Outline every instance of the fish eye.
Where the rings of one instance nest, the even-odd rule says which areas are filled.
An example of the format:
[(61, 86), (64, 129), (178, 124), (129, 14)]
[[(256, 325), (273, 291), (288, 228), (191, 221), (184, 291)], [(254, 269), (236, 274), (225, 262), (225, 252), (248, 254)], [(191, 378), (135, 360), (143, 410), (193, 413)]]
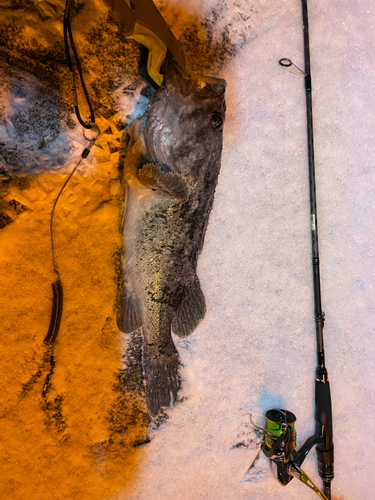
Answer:
[(220, 112), (213, 112), (212, 115), (211, 124), (212, 122), (212, 127), (215, 129), (219, 129), (222, 127), (223, 123), (223, 118)]

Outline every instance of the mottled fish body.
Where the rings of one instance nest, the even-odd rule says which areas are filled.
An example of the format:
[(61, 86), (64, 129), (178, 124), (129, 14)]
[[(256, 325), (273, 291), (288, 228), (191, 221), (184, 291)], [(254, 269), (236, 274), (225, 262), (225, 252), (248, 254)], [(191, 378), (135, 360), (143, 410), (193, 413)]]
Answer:
[(127, 195), (124, 225), (124, 286), (122, 302), (118, 315), (119, 328), (128, 333), (142, 327), (144, 342), (144, 368), (147, 403), (151, 416), (157, 416), (163, 407), (176, 400), (179, 386), (178, 365), (178, 354), (171, 336), (171, 330), (181, 338), (188, 336), (204, 316), (206, 308), (196, 271), (198, 255), (202, 247), (220, 168), (222, 145), (222, 130), (225, 114), (225, 81), (201, 76), (187, 77), (174, 61), (166, 61), (165, 84), (154, 95), (148, 108), (146, 120), (134, 124), (124, 166)]

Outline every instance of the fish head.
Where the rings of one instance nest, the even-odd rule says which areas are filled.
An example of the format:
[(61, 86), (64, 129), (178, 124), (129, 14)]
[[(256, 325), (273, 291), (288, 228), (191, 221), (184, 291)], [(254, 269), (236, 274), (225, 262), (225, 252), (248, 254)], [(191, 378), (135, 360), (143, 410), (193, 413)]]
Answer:
[(222, 147), (223, 133), (223, 128), (225, 117), (225, 80), (203, 76), (198, 74), (192, 76), (186, 75), (175, 59), (168, 59), (165, 64), (164, 73), (164, 84), (154, 95), (149, 105), (144, 132), (144, 138), (148, 156), (151, 161), (159, 164), (164, 172), (178, 173), (196, 180), (205, 168), (214, 162), (219, 164)]

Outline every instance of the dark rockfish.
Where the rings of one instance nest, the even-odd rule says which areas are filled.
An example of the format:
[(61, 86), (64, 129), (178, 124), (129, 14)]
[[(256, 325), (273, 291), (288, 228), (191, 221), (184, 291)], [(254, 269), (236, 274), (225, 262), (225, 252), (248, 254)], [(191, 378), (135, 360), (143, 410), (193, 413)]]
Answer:
[(226, 84), (224, 80), (199, 76), (189, 77), (183, 73), (175, 61), (167, 61), (165, 71), (165, 83), (154, 95), (149, 106), (145, 123), (140, 121), (133, 125), (124, 166), (124, 175), (127, 183), (126, 208), (124, 224), (125, 258), (123, 301), (118, 314), (118, 328), (128, 333), (142, 327), (144, 342), (144, 368), (147, 402), (150, 414), (155, 417), (163, 407), (176, 400), (179, 386), (178, 366), (179, 362), (178, 355), (171, 336), (171, 330), (181, 338), (189, 336), (206, 313), (205, 301), (196, 272), (198, 254), (202, 247), (220, 168), (225, 107), (224, 93)]

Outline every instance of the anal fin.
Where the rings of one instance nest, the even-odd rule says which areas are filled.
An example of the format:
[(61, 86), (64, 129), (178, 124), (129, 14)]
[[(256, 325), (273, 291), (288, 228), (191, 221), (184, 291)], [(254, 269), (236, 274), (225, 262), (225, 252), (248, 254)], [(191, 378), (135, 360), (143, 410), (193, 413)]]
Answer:
[(142, 326), (142, 322), (141, 307), (137, 298), (132, 292), (128, 290), (125, 285), (122, 292), (116, 318), (118, 328), (125, 333), (131, 333)]
[(145, 165), (138, 171), (138, 180), (144, 185), (153, 189), (160, 189), (166, 192), (175, 198), (185, 200), (189, 194), (189, 188), (185, 179), (181, 174), (172, 172), (164, 173), (161, 169), (160, 165), (150, 163)]
[(182, 338), (189, 336), (194, 331), (198, 324), (205, 317), (206, 309), (205, 299), (201, 289), (199, 280), (196, 275), (192, 275), (185, 285), (184, 295), (181, 304), (175, 313), (175, 315), (172, 321), (172, 329), (175, 334)]

